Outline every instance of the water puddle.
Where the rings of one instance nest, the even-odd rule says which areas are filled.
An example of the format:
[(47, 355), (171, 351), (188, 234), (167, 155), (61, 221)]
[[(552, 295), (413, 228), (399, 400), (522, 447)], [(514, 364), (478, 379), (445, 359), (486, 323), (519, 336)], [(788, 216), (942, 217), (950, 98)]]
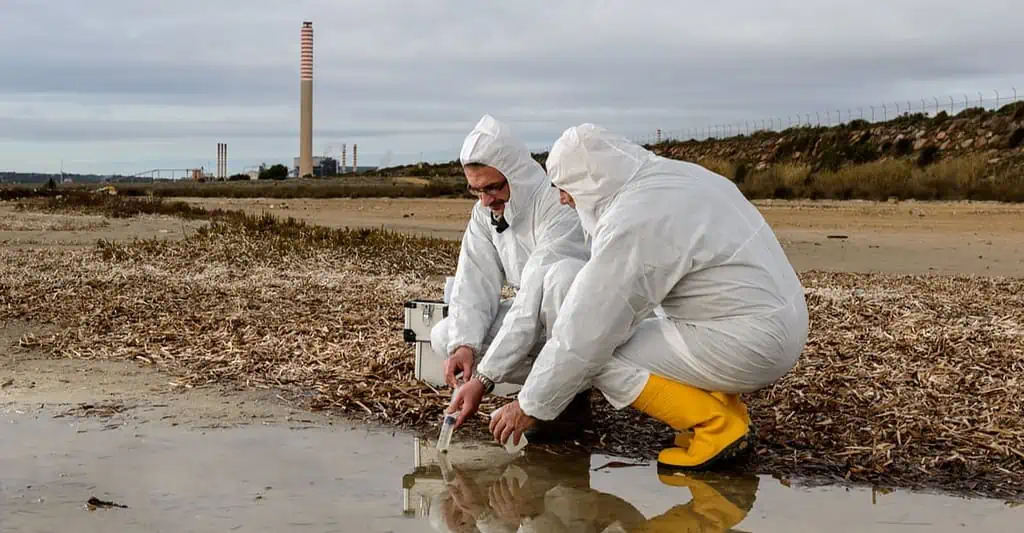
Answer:
[(654, 466), (605, 456), (559, 457), (533, 452), (511, 457), (498, 445), (460, 443), (457, 435), (448, 456), (440, 458), (431, 445), (406, 434), (375, 428), (314, 427), (299, 430), (277, 425), (256, 425), (219, 429), (197, 429), (150, 423), (112, 428), (110, 421), (61, 419), (0, 413), (0, 532), (64, 532), (156, 531), (167, 532), (282, 531), (388, 531), (393, 532), (472, 531), (614, 532), (633, 531), (860, 532), (1014, 531), (1024, 512), (997, 501), (901, 492), (882, 494), (866, 489), (790, 487), (771, 477), (659, 477)]

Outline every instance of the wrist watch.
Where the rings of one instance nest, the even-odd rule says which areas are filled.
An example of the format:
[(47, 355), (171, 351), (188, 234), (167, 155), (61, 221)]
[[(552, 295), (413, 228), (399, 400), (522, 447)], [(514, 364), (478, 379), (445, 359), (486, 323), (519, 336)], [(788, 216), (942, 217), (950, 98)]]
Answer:
[(477, 372), (474, 377), (481, 382), (484, 386), (484, 391), (486, 395), (492, 392), (495, 386), (494, 381), (489, 378), (481, 373)]

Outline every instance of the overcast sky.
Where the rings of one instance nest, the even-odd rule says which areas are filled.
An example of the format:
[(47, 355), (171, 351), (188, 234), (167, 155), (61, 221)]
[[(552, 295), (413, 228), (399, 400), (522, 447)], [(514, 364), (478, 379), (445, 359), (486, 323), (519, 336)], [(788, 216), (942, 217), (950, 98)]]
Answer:
[(215, 167), (217, 142), (228, 142), (231, 173), (262, 162), (290, 164), (298, 149), (299, 103), (299, 37), (302, 20), (312, 20), (315, 34), (314, 154), (340, 156), (341, 145), (359, 143), (360, 164), (400, 163), (456, 159), (462, 138), (484, 112), (506, 121), (533, 149), (545, 149), (567, 126), (593, 121), (634, 137), (727, 123), (821, 114), (821, 120), (874, 104), (895, 113), (895, 103), (934, 106), (934, 95), (948, 110), (950, 94), (961, 109), (965, 92), (974, 106), (982, 90), (985, 105), (994, 104), (996, 89), (1007, 102), (1015, 85), (1024, 100), (1024, 4), (1017, 0), (865, 0), (857, 2), (733, 0), (729, 2), (553, 0), (496, 3), (447, 0), (290, 1), (266, 0), (90, 0), (2, 0), (0, 23), (0, 170), (58, 172), (62, 158), (65, 171), (132, 174), (152, 168)]

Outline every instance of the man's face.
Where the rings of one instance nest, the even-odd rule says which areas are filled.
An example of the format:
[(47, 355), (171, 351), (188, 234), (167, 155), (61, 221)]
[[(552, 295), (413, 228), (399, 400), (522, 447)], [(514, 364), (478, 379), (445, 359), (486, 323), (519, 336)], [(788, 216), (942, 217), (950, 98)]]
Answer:
[(495, 168), (487, 166), (467, 165), (464, 170), (470, 192), (476, 195), (484, 206), (490, 209), (494, 214), (499, 216), (503, 214), (505, 206), (510, 197), (510, 188), (504, 175)]

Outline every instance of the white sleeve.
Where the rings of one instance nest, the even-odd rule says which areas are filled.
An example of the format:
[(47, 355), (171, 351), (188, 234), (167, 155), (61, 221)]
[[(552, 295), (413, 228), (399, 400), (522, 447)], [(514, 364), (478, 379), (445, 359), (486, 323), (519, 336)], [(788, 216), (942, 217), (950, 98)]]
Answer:
[(526, 414), (540, 420), (551, 420), (561, 413), (577, 393), (587, 389), (592, 378), (610, 361), (615, 349), (631, 337), (640, 321), (649, 315), (690, 267), (692, 241), (682, 250), (661, 238), (657, 225), (637, 219), (630, 227), (598, 228), (595, 234), (595, 247), (591, 258), (577, 276), (563, 304), (550, 338), (539, 355), (518, 397), (521, 407)]
[(470, 346), (478, 357), (486, 334), (498, 312), (505, 277), (504, 270), (497, 252), (487, 233), (490, 229), (480, 219), (475, 210), (463, 236), (456, 273), (449, 304), (449, 316), (451, 320), (450, 334), (446, 357), (462, 346)]
[(556, 203), (545, 211), (538, 213), (538, 219), (543, 226), (536, 248), (524, 267), (520, 288), (495, 337), (491, 342), (487, 352), (477, 368), (479, 372), (497, 382), (504, 382), (513, 371), (523, 363), (538, 338), (540, 330), (544, 280), (550, 266), (557, 261), (567, 258), (582, 258), (586, 257), (581, 226), (578, 218), (572, 210)]

